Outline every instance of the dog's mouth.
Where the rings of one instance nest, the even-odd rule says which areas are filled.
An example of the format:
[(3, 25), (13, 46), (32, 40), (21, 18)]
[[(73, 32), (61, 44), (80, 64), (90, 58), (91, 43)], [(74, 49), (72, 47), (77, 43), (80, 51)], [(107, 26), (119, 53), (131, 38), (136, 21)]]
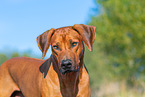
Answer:
[(67, 73), (74, 72), (78, 72), (80, 67), (78, 65), (77, 68), (73, 70), (72, 69), (68, 69), (64, 70), (65, 69), (59, 69), (60, 73), (64, 75)]

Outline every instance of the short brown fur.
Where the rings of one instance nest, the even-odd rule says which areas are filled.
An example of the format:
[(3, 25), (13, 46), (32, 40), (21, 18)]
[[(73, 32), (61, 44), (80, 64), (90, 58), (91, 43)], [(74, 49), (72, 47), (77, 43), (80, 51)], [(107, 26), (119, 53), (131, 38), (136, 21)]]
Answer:
[[(90, 91), (89, 76), (84, 64), (84, 50), (83, 41), (91, 52), (92, 48), (92, 45), (95, 39), (96, 33), (96, 28), (92, 26), (89, 26), (81, 24), (76, 24), (73, 26), (65, 27), (56, 29), (52, 29), (45, 32), (39, 36), (37, 38), (37, 42), (39, 47), (43, 54), (42, 58), (44, 58), (49, 47), (51, 44), (52, 53), (51, 57), (49, 59), (45, 60), (32, 58), (22, 57), (13, 58), (7, 61), (0, 66), (0, 97), (11, 97), (9, 96), (26, 97), (90, 97), (91, 94)], [(69, 64), (65, 65), (65, 69), (63, 65), (64, 65), (63, 61), (67, 61), (69, 60)], [(66, 69), (66, 67), (69, 65), (70, 65), (69, 69)]]

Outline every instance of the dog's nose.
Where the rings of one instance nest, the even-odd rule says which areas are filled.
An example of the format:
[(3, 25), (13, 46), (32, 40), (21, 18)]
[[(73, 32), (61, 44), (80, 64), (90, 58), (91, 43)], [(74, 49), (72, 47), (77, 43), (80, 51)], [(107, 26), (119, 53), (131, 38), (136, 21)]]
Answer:
[(70, 69), (71, 69), (72, 65), (72, 61), (69, 59), (65, 59), (67, 60), (62, 60), (61, 63), (61, 68), (65, 70)]

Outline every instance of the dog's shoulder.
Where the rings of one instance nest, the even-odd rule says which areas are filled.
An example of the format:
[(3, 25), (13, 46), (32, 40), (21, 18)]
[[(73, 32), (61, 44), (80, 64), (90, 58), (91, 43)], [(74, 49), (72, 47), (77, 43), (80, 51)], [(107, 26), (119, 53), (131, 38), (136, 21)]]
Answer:
[(1, 66), (2, 67), (11, 69), (9, 68), (18, 68), (16, 69), (20, 68), (18, 69), (22, 68), (33, 67), (38, 67), (45, 62), (45, 60), (33, 58), (25, 57), (16, 57), (12, 58), (4, 62)]
[(35, 63), (43, 63), (45, 61), (41, 59), (32, 58), (28, 57), (16, 57), (12, 58), (5, 62), (8, 63), (19, 63), (19, 62), (23, 63), (27, 63), (31, 62), (32, 64)]

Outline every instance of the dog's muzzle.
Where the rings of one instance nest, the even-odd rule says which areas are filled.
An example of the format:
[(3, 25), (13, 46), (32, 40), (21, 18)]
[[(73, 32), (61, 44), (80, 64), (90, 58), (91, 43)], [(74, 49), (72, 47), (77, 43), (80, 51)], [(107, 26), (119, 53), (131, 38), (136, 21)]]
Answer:
[(73, 68), (72, 64), (73, 64), (71, 60), (69, 59), (65, 59), (67, 60), (62, 60), (61, 62), (60, 69), (59, 69), (62, 74), (65, 75), (63, 74), (71, 72), (75, 72), (79, 71), (79, 67), (78, 65), (76, 69), (74, 68)]

